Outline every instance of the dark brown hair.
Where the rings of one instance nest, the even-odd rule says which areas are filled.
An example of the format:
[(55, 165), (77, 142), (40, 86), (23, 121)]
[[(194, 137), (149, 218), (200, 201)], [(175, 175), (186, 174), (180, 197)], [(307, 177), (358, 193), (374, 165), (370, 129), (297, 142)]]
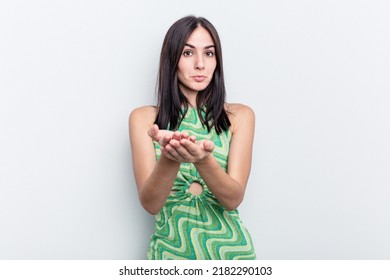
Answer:
[(224, 107), (226, 93), (225, 88), (223, 70), (221, 43), (217, 32), (214, 26), (205, 18), (192, 16), (187, 16), (177, 21), (169, 28), (163, 42), (160, 59), (157, 90), (158, 100), (158, 111), (155, 122), (161, 129), (165, 129), (176, 130), (179, 126), (188, 109), (189, 102), (180, 90), (178, 85), (177, 68), (183, 49), (188, 38), (195, 29), (200, 26), (206, 29), (210, 34), (214, 42), (217, 64), (210, 84), (203, 90), (198, 93), (196, 101), (198, 114), (202, 123), (209, 130), (214, 127), (218, 134), (227, 130), (231, 125)]

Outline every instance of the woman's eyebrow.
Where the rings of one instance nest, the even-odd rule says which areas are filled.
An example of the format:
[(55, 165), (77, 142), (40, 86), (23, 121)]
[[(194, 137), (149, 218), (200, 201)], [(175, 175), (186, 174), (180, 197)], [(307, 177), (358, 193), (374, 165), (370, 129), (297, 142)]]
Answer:
[[(205, 46), (204, 49), (215, 48), (215, 45), (207, 45), (209, 46)], [(187, 46), (191, 48), (195, 49), (195, 46), (194, 46), (190, 44), (186, 43), (185, 46)]]

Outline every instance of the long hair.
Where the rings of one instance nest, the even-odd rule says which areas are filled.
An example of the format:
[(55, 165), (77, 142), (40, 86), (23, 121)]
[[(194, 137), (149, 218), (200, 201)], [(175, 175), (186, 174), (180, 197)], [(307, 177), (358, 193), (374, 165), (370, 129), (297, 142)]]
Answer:
[(217, 32), (214, 26), (205, 18), (192, 16), (187, 16), (177, 21), (169, 28), (163, 42), (160, 58), (157, 89), (158, 101), (157, 106), (158, 110), (155, 122), (161, 129), (165, 129), (176, 130), (179, 126), (188, 109), (189, 101), (180, 90), (178, 85), (177, 68), (183, 49), (188, 38), (195, 29), (200, 26), (206, 29), (209, 33), (214, 41), (216, 58), (217, 64), (210, 84), (203, 90), (198, 92), (196, 102), (198, 114), (202, 123), (209, 132), (214, 126), (217, 133), (228, 130), (231, 124), (224, 107), (226, 93), (225, 88), (223, 71), (221, 43)]

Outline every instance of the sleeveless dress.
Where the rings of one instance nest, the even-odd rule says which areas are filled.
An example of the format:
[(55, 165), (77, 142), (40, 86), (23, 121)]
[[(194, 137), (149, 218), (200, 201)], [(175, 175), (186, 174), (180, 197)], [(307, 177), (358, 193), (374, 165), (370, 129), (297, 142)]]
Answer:
[[(171, 192), (164, 206), (155, 217), (155, 232), (151, 237), (147, 258), (151, 260), (187, 259), (210, 260), (241, 260), (255, 259), (254, 247), (250, 235), (240, 219), (238, 210), (229, 211), (224, 208), (210, 191), (192, 163), (181, 163), (180, 167)], [(180, 131), (187, 131), (198, 140), (208, 139), (214, 142), (215, 146), (213, 154), (220, 166), (225, 170), (227, 169), (228, 156), (231, 137), (231, 131), (225, 131), (218, 135), (214, 129), (209, 132), (202, 125), (195, 108), (189, 108), (178, 129)], [(198, 195), (192, 194), (188, 189), (192, 182), (197, 182), (203, 186), (203, 192)], [(158, 142), (154, 142), (157, 161), (161, 153)]]

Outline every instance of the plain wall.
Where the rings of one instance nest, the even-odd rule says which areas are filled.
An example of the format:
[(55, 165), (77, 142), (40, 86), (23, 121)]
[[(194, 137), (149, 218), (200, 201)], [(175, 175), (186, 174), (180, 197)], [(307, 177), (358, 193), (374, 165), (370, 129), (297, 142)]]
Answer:
[(144, 259), (153, 227), (153, 218), (143, 210), (138, 200), (132, 169), (128, 136), (128, 114), (136, 107), (155, 103), (155, 88), (160, 48), (166, 31), (175, 20), (190, 14), (206, 17), (216, 26), (222, 41), (228, 102), (249, 104), (256, 113), (256, 128), (252, 170), (245, 199), (239, 209), (242, 219), (252, 234), (258, 259), (390, 259), (390, 84), (390, 32), (390, 1), (319, 1), (302, 0), (292, 1), (132, 1), (58, 1), (33, 1), (1, 1), (0, 9), (0, 259)]

